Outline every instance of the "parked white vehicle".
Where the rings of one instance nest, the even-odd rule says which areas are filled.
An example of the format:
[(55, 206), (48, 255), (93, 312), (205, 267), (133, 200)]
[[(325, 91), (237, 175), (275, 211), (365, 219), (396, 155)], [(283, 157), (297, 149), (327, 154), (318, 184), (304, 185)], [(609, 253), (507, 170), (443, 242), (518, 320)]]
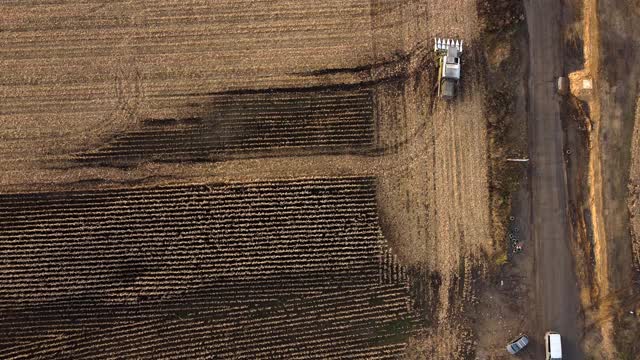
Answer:
[(550, 331), (545, 334), (545, 344), (546, 360), (562, 360), (562, 354), (561, 337), (558, 333)]

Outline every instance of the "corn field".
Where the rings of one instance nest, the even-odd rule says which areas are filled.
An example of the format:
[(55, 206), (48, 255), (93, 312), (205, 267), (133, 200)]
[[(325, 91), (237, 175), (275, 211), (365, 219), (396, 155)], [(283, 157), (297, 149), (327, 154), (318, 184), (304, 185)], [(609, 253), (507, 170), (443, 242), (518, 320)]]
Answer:
[(3, 259), (0, 274), (0, 309), (4, 325), (0, 331), (0, 357), (5, 358), (217, 358), (392, 358), (401, 354), (415, 317), (409, 293), (408, 275), (384, 245), (377, 218), (375, 180), (370, 178), (336, 178), (229, 184), (214, 184), (46, 193), (0, 195), (0, 255)]

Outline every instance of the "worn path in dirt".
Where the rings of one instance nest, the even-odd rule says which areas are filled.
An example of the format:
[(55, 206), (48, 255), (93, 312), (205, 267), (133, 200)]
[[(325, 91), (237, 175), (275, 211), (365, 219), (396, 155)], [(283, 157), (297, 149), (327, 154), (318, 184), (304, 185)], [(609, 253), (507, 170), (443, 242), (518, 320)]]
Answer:
[(525, 2), (530, 45), (529, 54), (530, 67), (529, 80), (529, 128), (531, 167), (531, 236), (535, 245), (535, 262), (537, 317), (538, 330), (535, 336), (542, 344), (544, 331), (558, 331), (563, 336), (563, 353), (567, 359), (580, 359), (584, 357), (579, 348), (579, 296), (571, 253), (569, 247), (566, 188), (566, 178), (563, 160), (563, 135), (561, 126), (559, 101), (555, 93), (554, 80), (562, 71), (560, 18), (562, 5), (556, 0), (529, 0)]

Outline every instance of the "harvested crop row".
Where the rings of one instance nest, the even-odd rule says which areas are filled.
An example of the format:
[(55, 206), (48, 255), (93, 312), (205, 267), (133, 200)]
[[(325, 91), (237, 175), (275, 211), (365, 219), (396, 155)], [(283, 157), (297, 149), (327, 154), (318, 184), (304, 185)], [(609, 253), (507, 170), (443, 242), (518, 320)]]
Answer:
[[(197, 106), (211, 100), (211, 94), (238, 89), (264, 89), (327, 85), (326, 78), (312, 75), (314, 71), (360, 67), (374, 62), (371, 52), (371, 13), (369, 3), (358, 0), (294, 1), (281, 2), (261, 1), (177, 1), (173, 0), (88, 2), (12, 0), (0, 2), (0, 60), (4, 69), (0, 74), (0, 90), (3, 102), (0, 113), (3, 160), (26, 161), (64, 157), (96, 148), (146, 118), (208, 117), (209, 108)], [(353, 83), (358, 80), (349, 74), (339, 73), (336, 83)], [(205, 156), (189, 150), (175, 154), (186, 158)]]

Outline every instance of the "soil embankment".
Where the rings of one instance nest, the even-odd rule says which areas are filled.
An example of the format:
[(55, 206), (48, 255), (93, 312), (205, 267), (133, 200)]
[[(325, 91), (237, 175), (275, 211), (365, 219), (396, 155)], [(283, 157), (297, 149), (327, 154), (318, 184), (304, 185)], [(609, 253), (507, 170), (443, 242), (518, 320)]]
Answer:
[[(640, 53), (640, 28), (629, 12), (638, 13), (638, 9), (624, 1), (600, 2), (587, 0), (583, 2), (585, 71), (593, 77), (594, 89), (593, 97), (588, 101), (591, 129), (589, 139), (590, 146), (588, 183), (589, 191), (589, 209), (592, 222), (592, 239), (586, 245), (587, 252), (592, 251), (592, 269), (582, 269), (586, 273), (593, 273), (592, 282), (587, 285), (591, 291), (583, 292), (586, 322), (585, 348), (592, 354), (605, 358), (636, 356), (640, 350), (635, 340), (640, 323), (634, 313), (638, 305), (638, 287), (633, 285), (633, 262), (629, 215), (628, 202), (634, 203), (633, 169), (635, 162), (632, 143), (640, 74), (632, 59)], [(631, 179), (631, 190), (627, 185)]]

